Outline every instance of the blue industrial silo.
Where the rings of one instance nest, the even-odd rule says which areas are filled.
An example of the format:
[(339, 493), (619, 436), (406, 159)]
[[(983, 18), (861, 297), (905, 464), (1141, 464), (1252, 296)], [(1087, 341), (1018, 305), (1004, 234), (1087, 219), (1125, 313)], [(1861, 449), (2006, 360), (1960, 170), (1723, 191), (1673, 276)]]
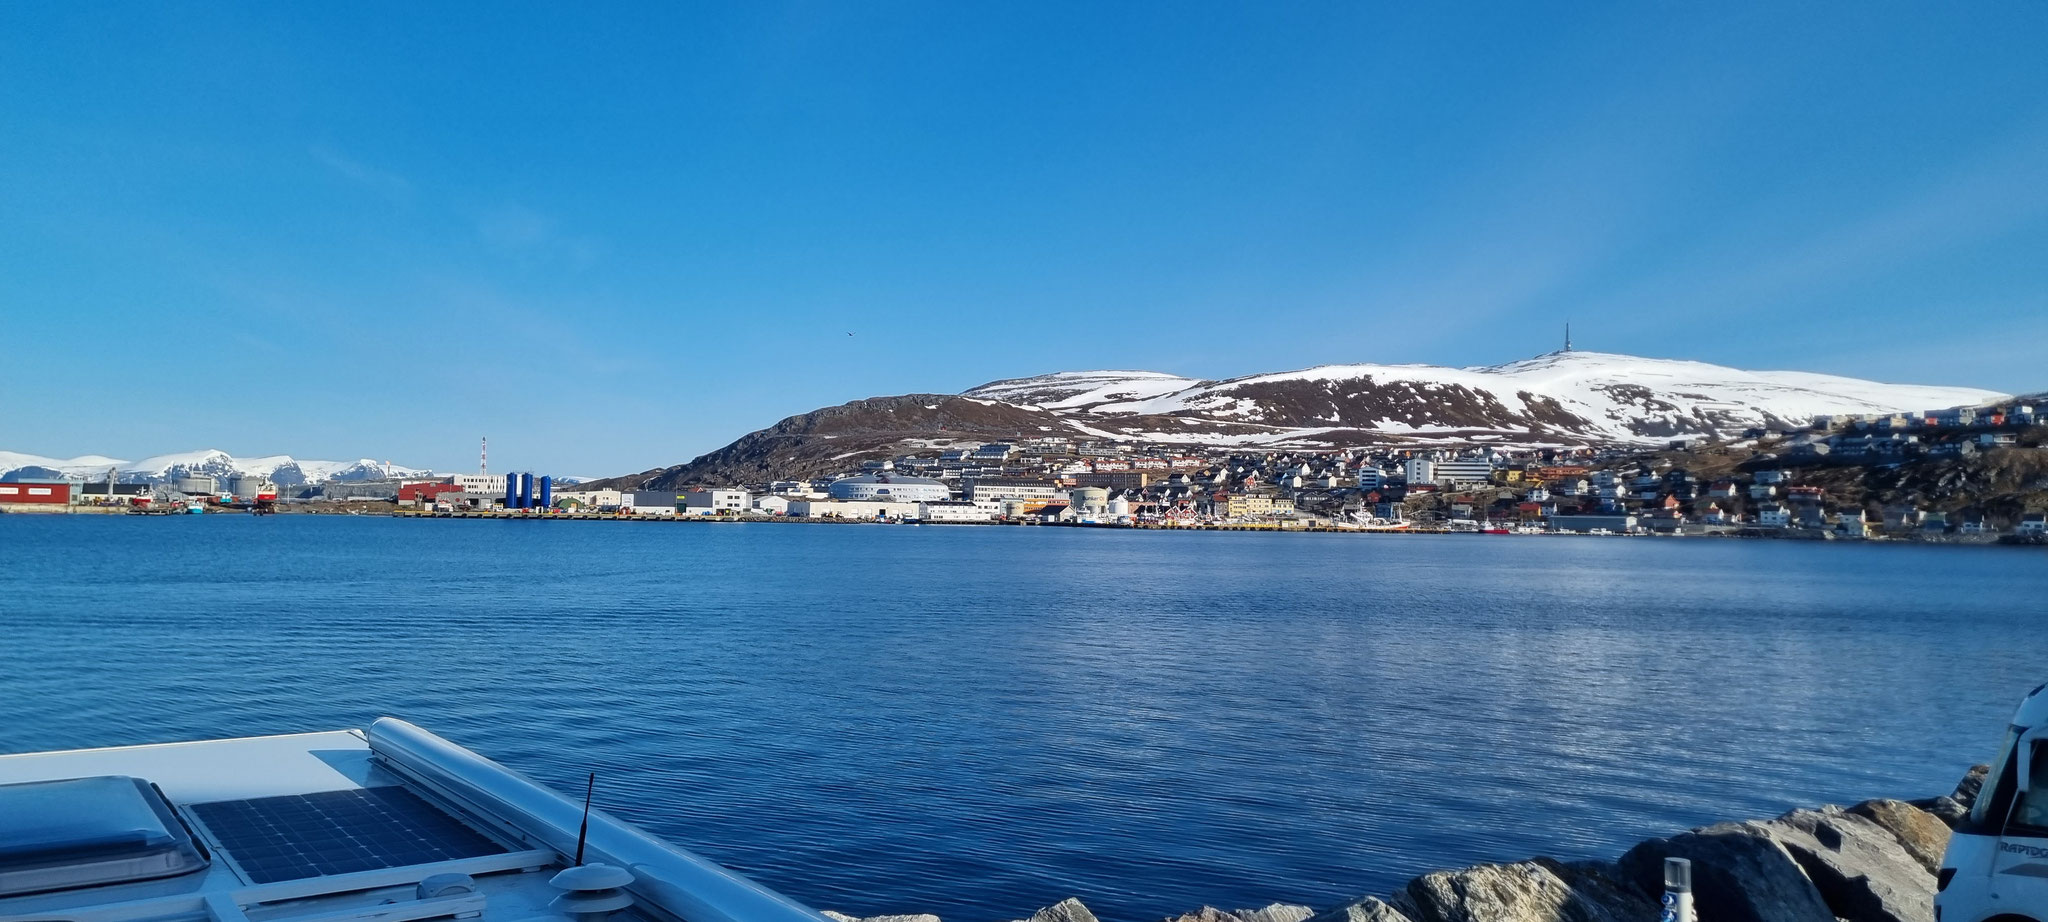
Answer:
[(506, 489), (504, 505), (506, 509), (517, 508), (517, 475), (508, 473), (506, 477)]
[(552, 477), (543, 475), (539, 480), (539, 504), (541, 508), (552, 508)]
[(533, 477), (531, 473), (520, 474), (520, 495), (519, 500), (521, 509), (531, 509), (533, 505)]

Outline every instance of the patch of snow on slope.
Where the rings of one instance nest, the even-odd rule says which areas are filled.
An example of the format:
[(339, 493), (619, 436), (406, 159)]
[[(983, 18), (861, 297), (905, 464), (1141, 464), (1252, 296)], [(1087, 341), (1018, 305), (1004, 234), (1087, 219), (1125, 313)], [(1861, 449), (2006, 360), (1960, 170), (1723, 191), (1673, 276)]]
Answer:
[(1095, 371), (1065, 372), (991, 382), (963, 392), (963, 396), (995, 399), (1008, 403), (1054, 410), (1083, 408), (1114, 401), (1126, 401), (1161, 396), (1206, 383), (1202, 381), (1159, 372), (1099, 370)]

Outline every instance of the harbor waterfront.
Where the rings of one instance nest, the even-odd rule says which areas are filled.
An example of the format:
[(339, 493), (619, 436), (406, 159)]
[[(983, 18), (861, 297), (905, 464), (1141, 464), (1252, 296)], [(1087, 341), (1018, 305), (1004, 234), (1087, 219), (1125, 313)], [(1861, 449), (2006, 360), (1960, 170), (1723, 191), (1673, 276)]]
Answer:
[(1198, 906), (1335, 905), (1437, 868), (1531, 856), (1612, 858), (1637, 841), (1710, 821), (1772, 815), (1794, 806), (1942, 793), (1993, 744), (2019, 694), (2038, 683), (2048, 555), (1893, 543), (1538, 541), (1026, 528), (641, 528), (289, 515), (283, 516), (0, 516), (0, 623), (13, 641), (0, 650), (1, 753), (291, 732), (401, 714), (564, 791), (596, 770), (599, 805), (812, 905), (853, 913), (934, 912), (951, 922), (995, 922), (1074, 895), (1107, 920), (1144, 920)]

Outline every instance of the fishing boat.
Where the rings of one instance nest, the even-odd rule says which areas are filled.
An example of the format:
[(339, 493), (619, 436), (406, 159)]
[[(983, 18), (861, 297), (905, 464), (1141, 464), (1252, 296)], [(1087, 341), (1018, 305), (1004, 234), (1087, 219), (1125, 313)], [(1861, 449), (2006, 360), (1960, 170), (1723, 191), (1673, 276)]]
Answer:
[(403, 720), (383, 718), (360, 730), (0, 756), (0, 919), (46, 922), (423, 922), (446, 919), (492, 922), (824, 922), (824, 917), (798, 902), (591, 807), (588, 788), (575, 800)]

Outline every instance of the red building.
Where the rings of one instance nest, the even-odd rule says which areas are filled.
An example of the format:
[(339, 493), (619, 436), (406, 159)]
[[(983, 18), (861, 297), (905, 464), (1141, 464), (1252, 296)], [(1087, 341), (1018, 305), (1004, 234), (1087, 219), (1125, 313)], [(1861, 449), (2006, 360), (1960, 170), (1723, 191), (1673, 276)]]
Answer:
[(402, 504), (431, 504), (439, 494), (446, 492), (462, 492), (463, 488), (457, 484), (437, 482), (407, 483), (399, 488), (397, 499)]
[(63, 481), (26, 481), (18, 483), (0, 483), (0, 504), (68, 505), (71, 501), (71, 484)]

